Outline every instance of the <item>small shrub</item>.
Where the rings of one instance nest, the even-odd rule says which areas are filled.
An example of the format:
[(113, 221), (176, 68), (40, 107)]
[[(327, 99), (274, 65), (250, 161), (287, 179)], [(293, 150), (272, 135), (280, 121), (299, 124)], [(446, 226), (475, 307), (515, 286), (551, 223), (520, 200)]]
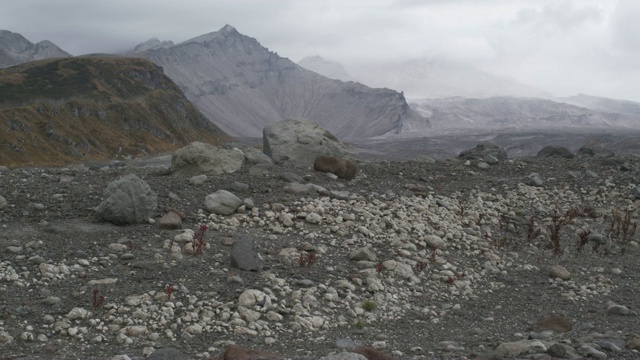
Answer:
[(357, 329), (364, 329), (367, 325), (367, 323), (361, 320), (359, 320), (355, 322), (354, 325)]
[(365, 300), (362, 305), (363, 309), (366, 311), (370, 312), (375, 310), (376, 308), (377, 310), (377, 304), (373, 301), (369, 300)]

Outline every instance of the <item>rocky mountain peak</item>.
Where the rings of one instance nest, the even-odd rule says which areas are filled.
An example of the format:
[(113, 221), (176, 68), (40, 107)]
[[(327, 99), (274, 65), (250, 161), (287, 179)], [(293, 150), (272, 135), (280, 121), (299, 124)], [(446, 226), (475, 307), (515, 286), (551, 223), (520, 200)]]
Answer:
[(135, 46), (133, 50), (135, 52), (140, 52), (149, 50), (153, 50), (166, 47), (172, 46), (174, 45), (173, 41), (160, 41), (158, 38), (154, 37), (146, 41)]
[(3, 68), (31, 61), (49, 58), (69, 57), (72, 56), (50, 41), (44, 40), (36, 44), (29, 41), (20, 34), (5, 30), (0, 30), (0, 68)]
[(383, 134), (401, 132), (418, 125), (428, 126), (428, 120), (414, 112), (409, 108), (402, 94), (389, 89), (373, 89), (358, 83), (333, 80), (306, 69), (264, 47), (254, 38), (241, 34), (231, 26), (227, 25), (218, 31), (203, 35), (173, 46), (146, 53), (147, 57), (162, 67), (167, 75), (179, 85), (189, 99), (213, 122), (230, 135), (242, 137), (261, 137), (263, 128), (269, 124), (289, 118), (308, 119), (316, 122), (340, 138), (348, 139), (378, 136)]

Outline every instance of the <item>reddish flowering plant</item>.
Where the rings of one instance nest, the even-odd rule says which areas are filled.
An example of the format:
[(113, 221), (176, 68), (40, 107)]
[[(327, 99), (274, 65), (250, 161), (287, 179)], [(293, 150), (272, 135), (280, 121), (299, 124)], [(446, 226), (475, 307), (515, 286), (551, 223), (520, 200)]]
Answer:
[(309, 266), (313, 265), (317, 261), (317, 257), (318, 258), (316, 254), (312, 252), (308, 253), (302, 252), (298, 258), (298, 262), (300, 267)]
[(195, 255), (201, 255), (204, 251), (206, 248), (205, 234), (208, 229), (208, 227), (204, 224), (200, 226), (200, 228), (193, 235), (192, 243), (193, 253)]
[(93, 311), (97, 310), (104, 302), (107, 298), (105, 296), (100, 294), (100, 290), (94, 287), (93, 292), (93, 302), (92, 300)]
[(170, 301), (171, 299), (172, 293), (174, 292), (174, 288), (173, 284), (167, 284), (165, 288), (165, 293), (167, 296), (167, 301)]

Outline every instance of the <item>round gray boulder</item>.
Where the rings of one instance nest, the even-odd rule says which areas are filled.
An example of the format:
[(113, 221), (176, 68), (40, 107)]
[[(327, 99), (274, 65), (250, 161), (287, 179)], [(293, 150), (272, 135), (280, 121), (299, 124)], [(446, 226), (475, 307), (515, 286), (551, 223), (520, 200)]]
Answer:
[(153, 214), (157, 207), (157, 196), (146, 182), (133, 174), (129, 174), (109, 183), (104, 192), (105, 199), (95, 210), (97, 217), (102, 220), (111, 222), (117, 225), (123, 225), (141, 223), (146, 223)]

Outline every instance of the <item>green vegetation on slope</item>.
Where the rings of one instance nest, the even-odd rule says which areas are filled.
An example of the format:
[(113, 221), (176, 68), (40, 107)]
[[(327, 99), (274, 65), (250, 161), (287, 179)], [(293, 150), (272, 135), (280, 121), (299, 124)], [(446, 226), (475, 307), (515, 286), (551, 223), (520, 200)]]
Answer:
[(225, 135), (205, 118), (199, 112), (183, 95), (177, 86), (163, 74), (161, 68), (146, 60), (114, 57), (83, 57), (40, 61), (0, 70), (0, 164), (12, 167), (30, 165), (59, 165), (90, 160), (104, 160), (127, 156), (140, 156), (172, 151), (193, 141), (203, 141), (215, 144), (226, 139)]

